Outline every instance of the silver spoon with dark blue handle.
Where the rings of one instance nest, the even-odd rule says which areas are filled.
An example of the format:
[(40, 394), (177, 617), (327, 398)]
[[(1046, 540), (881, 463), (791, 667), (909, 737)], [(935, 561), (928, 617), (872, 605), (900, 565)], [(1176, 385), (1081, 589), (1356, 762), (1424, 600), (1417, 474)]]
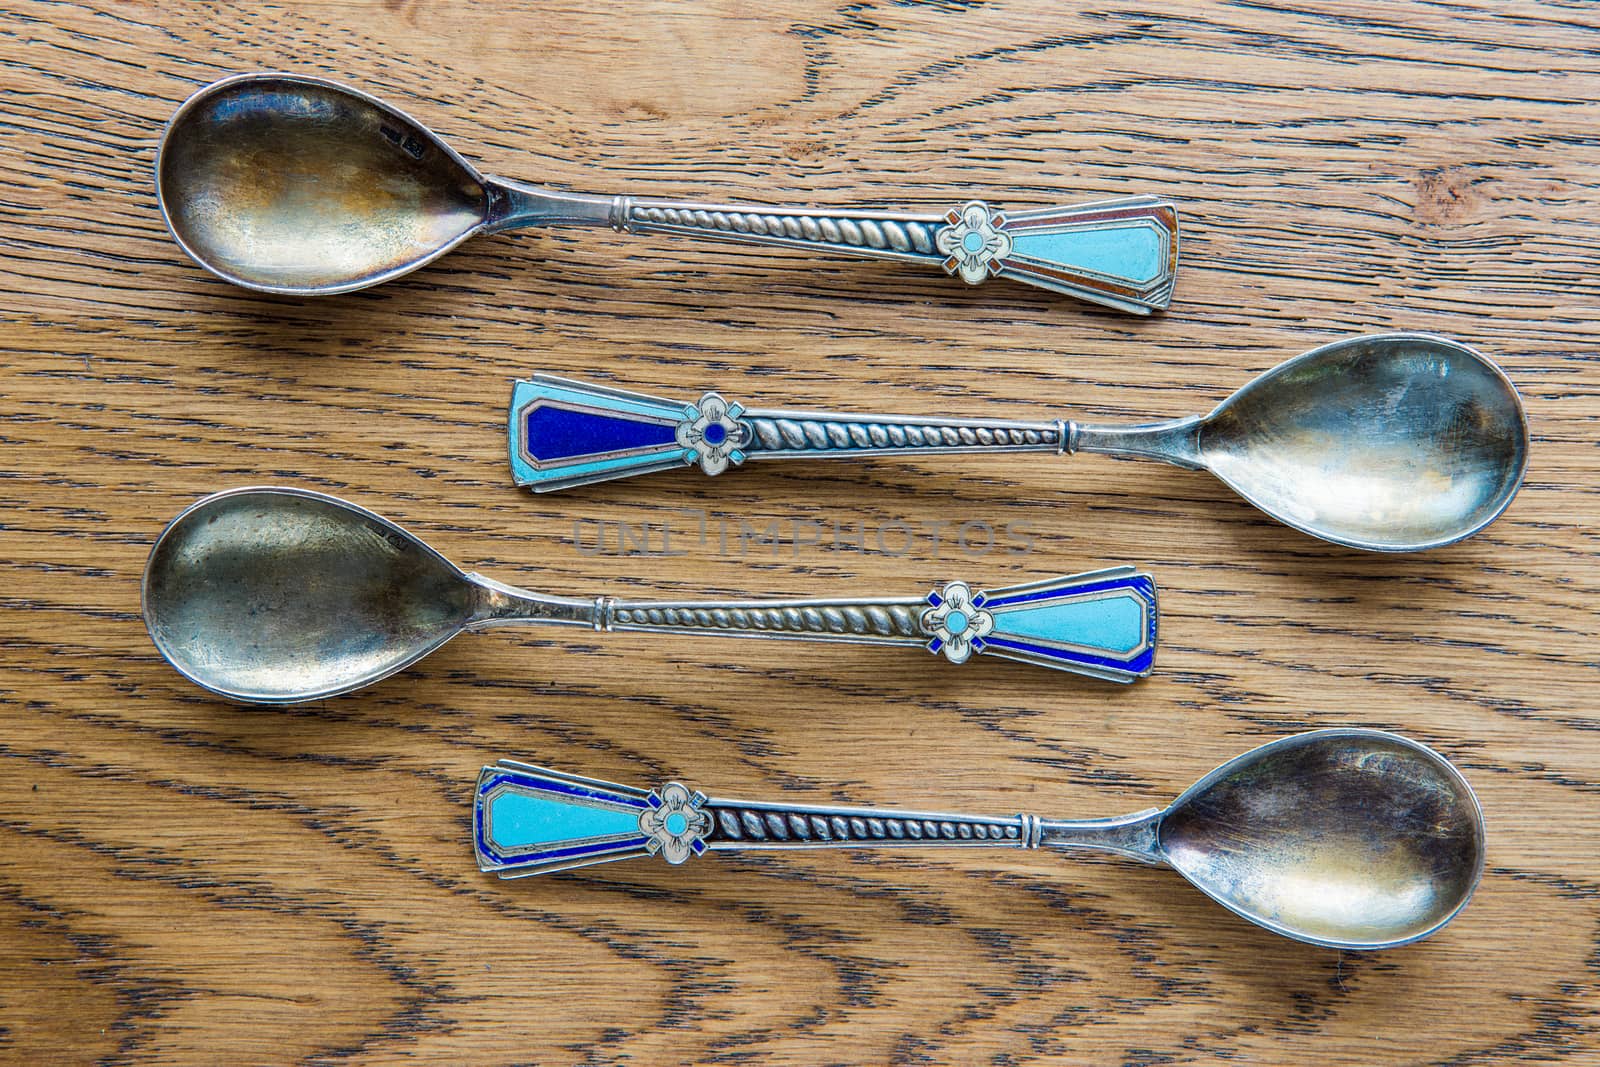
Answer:
[(712, 475), (749, 460), (810, 460), (953, 453), (1082, 452), (1155, 459), (1189, 469), (1206, 469), (1271, 517), (1321, 539), (1359, 549), (1397, 553), (1439, 547), (1470, 536), (1491, 522), (1511, 503), (1527, 465), (1528, 431), (1520, 396), (1502, 371), (1487, 357), (1460, 343), (1427, 334), (1381, 334), (1340, 340), (1279, 364), (1245, 385), (1208, 414), (1142, 425), (1098, 425), (1060, 419), (1031, 421), (747, 408), (711, 392), (694, 402), (677, 401), (546, 375), (517, 382), (508, 423), (513, 479), (540, 492), (689, 465)]

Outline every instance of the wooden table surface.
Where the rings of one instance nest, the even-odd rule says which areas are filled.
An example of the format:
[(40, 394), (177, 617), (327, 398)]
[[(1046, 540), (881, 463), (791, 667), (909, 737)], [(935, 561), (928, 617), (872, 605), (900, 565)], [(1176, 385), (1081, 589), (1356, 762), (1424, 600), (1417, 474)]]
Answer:
[[(1072, 1063), (1076, 1064), (1600, 1062), (1600, 714), (1595, 710), (1600, 283), (1600, 12), (1585, 2), (941, 2), (625, 4), (323, 0), (232, 7), (162, 0), (13, 0), (0, 6), (0, 302), (0, 558), (0, 1057), (11, 1063)], [(943, 207), (971, 196), (1028, 207), (1155, 191), (1181, 201), (1184, 260), (1172, 309), (1142, 320), (1007, 283), (974, 289), (917, 268), (572, 229), (483, 238), (409, 278), (364, 293), (302, 301), (253, 295), (204, 274), (167, 237), (150, 178), (161, 123), (200, 84), (261, 67), (346, 78), (408, 109), (489, 170), (592, 191), (782, 203)], [(1014, 457), (755, 465), (710, 481), (690, 470), (536, 498), (509, 485), (503, 436), (508, 379), (540, 368), (688, 398), (714, 387), (747, 403), (923, 413), (1137, 419), (1201, 411), (1280, 358), (1358, 331), (1446, 333), (1494, 354), (1526, 398), (1534, 446), (1522, 495), (1487, 532), (1448, 549), (1393, 558), (1333, 548), (1273, 524), (1204, 474), (1101, 458)], [(509, 756), (639, 785), (678, 779), (725, 795), (1059, 816), (1104, 816), (1163, 803), (1222, 758), (1284, 733), (1339, 724), (1394, 729), (1435, 746), (1465, 769), (1487, 813), (1488, 870), (1474, 902), (1436, 938), (1385, 954), (1342, 953), (1283, 940), (1235, 919), (1167, 870), (1039, 852), (719, 855), (674, 868), (644, 861), (513, 883), (478, 874), (469, 847), (471, 786), (480, 764)], [(326, 489), (404, 522), (465, 566), (548, 591), (673, 597), (911, 593), (953, 576), (994, 585), (1132, 561), (1161, 582), (1165, 641), (1153, 678), (1128, 688), (993, 661), (953, 667), (905, 650), (533, 631), (473, 635), (370, 691), (287, 710), (233, 707), (187, 684), (156, 655), (139, 617), (139, 581), (149, 546), (169, 518), (204, 493), (253, 482)], [(617, 523), (670, 530), (673, 556), (619, 551)], [(994, 547), (933, 531), (967, 520), (996, 530)]]

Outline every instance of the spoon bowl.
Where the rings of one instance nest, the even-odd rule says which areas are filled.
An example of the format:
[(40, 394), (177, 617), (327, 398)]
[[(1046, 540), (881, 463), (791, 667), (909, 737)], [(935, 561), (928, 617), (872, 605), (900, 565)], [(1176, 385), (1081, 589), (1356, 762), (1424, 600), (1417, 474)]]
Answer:
[(475, 589), (458, 567), (401, 528), (371, 512), (320, 494), (276, 488), (233, 490), (206, 498), (174, 518), (153, 547), (144, 576), (142, 596), (144, 618), (157, 649), (180, 673), (202, 687), (231, 699), (260, 703), (312, 700), (341, 693), (397, 672), (446, 642), (465, 626), (475, 607)]
[(456, 246), (483, 226), (489, 203), (484, 181), (474, 168), (422, 125), (392, 106), (351, 88), (287, 75), (249, 75), (219, 82), (187, 100), (170, 120), (157, 163), (157, 191), (163, 214), (175, 239), (191, 257), (227, 281), (262, 291), (290, 294), (333, 293), (366, 287), (418, 268)]
[(1284, 738), (1238, 756), (1207, 775), (1178, 798), (1163, 814), (1156, 834), (1163, 859), (1208, 896), (1250, 921), (1303, 941), (1349, 949), (1387, 948), (1418, 940), (1443, 926), (1469, 901), (1484, 867), (1484, 831), (1481, 810), (1467, 782), (1448, 761), (1423, 745), (1397, 735), (1368, 730), (1331, 729)]
[(1197, 442), (1198, 460), (1222, 481), (1261, 510), (1313, 536), (1355, 548), (1397, 552), (1433, 548), (1465, 538), (1492, 522), (1511, 502), (1525, 474), (1528, 445), (1526, 417), (1515, 387), (1494, 363), (1467, 346), (1426, 333), (1359, 336), (1325, 345), (1274, 367), (1241, 388), (1200, 423)]

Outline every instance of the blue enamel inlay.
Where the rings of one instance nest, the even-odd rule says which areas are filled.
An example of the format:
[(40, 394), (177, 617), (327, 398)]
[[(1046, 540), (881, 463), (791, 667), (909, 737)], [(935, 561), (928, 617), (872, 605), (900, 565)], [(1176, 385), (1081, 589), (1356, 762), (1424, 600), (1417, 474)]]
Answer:
[[(613, 819), (623, 820), (624, 826), (611, 821), (600, 834), (574, 827), (573, 814), (604, 811), (583, 805), (584, 798), (602, 799), (625, 808), (644, 809), (646, 800), (627, 794), (513, 773), (497, 774), (479, 786), (479, 808), (487, 804), (493, 808), (494, 840), (487, 838), (491, 818), (475, 818), (479, 852), (497, 863), (516, 865), (611, 852), (625, 852), (643, 847), (649, 839), (638, 830), (637, 814), (614, 810), (607, 812)], [(560, 811), (558, 817), (541, 830), (534, 805), (542, 803)], [(505, 791), (486, 802), (484, 798), (506, 782), (536, 791), (531, 795)], [(516, 849), (533, 845), (534, 851), (511, 856), (504, 855), (501, 849)], [(533, 803), (502, 808), (506, 798)], [(585, 836), (610, 836), (614, 840), (582, 842)], [(581, 841), (561, 847), (536, 848), (542, 843), (559, 846), (574, 840)], [(547, 834), (545, 842), (534, 839)]]
[(970, 253), (975, 253), (981, 250), (984, 246), (984, 241), (981, 235), (974, 231), (970, 231), (963, 237), (963, 246), (964, 250)]
[(497, 855), (492, 856), (501, 863), (519, 864), (544, 863), (552, 860), (613, 852), (624, 852), (640, 848), (646, 845), (649, 839), (641, 835), (634, 838), (584, 844), (565, 848), (553, 848), (507, 858)]
[(720, 445), (726, 440), (727, 434), (725, 426), (720, 423), (710, 423), (704, 428), (703, 437), (706, 442), (714, 446)]
[(992, 635), (985, 641), (989, 647), (1029, 653), (1033, 655), (1060, 660), (1066, 662), (1098, 666), (1141, 675), (1148, 671), (1153, 663), (1155, 648), (1150, 647), (1133, 659), (1104, 656), (1010, 640)]
[(634, 812), (586, 806), (552, 796), (507, 791), (495, 796), (489, 803), (494, 843), (504, 849), (520, 849), (537, 845), (554, 844), (586, 838), (606, 837), (639, 832), (638, 817)]
[(931, 606), (938, 607), (943, 603), (943, 598), (937, 591), (933, 591), (928, 594), (926, 599)]
[(1160, 229), (1146, 221), (1132, 221), (1122, 225), (1040, 232), (1021, 228), (1008, 231), (1012, 239), (1013, 255), (1075, 267), (1138, 285), (1147, 284), (1157, 279), (1163, 271), (1164, 235)]
[(1089, 647), (1127, 655), (1144, 642), (1145, 602), (1131, 593), (1120, 596), (1074, 599), (998, 612), (994, 616), (996, 633), (1013, 638), (1032, 638)]
[(1055, 584), (1031, 591), (996, 597), (991, 592), (986, 606), (993, 609), (1009, 605), (1056, 598), (1068, 595), (1080, 595), (1112, 589), (1127, 589), (1143, 595), (1149, 600), (1154, 600), (1154, 584), (1146, 575), (1137, 575), (1130, 577), (1120, 577), (1080, 584)]
[(688, 827), (688, 820), (682, 812), (675, 811), (666, 816), (662, 823), (669, 834), (676, 835), (684, 833)]
[(945, 618), (945, 627), (952, 635), (964, 632), (969, 624), (969, 618), (964, 612), (953, 610)]
[(524, 426), (524, 450), (537, 461), (546, 462), (594, 454), (663, 446), (675, 443), (676, 426), (640, 421), (624, 416), (613, 416), (541, 405), (528, 412)]

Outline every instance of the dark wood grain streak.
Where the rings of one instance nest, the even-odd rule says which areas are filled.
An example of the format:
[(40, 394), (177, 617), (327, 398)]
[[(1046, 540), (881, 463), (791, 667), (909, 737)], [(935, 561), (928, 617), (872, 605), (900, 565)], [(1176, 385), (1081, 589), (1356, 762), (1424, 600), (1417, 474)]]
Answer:
[[(626, 4), (332, 0), (236, 7), (141, 0), (13, 0), (0, 11), (0, 770), (0, 1060), (40, 1063), (1394, 1063), (1600, 1062), (1600, 715), (1596, 715), (1600, 400), (1600, 16), (1584, 2), (1252, 0), (1122, 5), (1027, 2)], [(1184, 261), (1172, 310), (1146, 322), (1006, 284), (973, 290), (912, 268), (599, 232), (553, 231), (480, 239), (414, 276), (369, 292), (305, 301), (247, 294), (188, 263), (161, 226), (150, 177), (160, 125), (191, 90), (226, 73), (281, 67), (352, 80), (410, 110), (491, 172), (637, 196), (937, 208), (977, 195), (1018, 208), (1156, 191), (1182, 202)], [(1283, 941), (1236, 921), (1164, 870), (1039, 854), (780, 854), (621, 865), (513, 884), (477, 875), (468, 844), (470, 785), (479, 764), (506, 755), (643, 785), (675, 778), (731, 796), (1098, 816), (1162, 803), (1222, 758), (1281, 733), (1339, 723), (1400, 729), (1457, 759), (1480, 793), (1490, 828), (1489, 871), (1474, 904), (1438, 938), (1392, 954), (1342, 954)], [(913, 413), (1123, 419), (1198, 413), (1277, 360), (1353, 331), (1437, 330), (1493, 352), (1527, 398), (1534, 438), (1528, 482), (1510, 512), (1476, 539), (1418, 557), (1380, 558), (1323, 546), (1272, 524), (1204, 475), (1091, 457), (751, 465), (710, 482), (689, 471), (534, 498), (509, 486), (502, 429), (509, 378), (542, 369), (690, 399), (710, 387), (747, 403)], [(1157, 676), (1128, 690), (987, 661), (955, 669), (897, 650), (607, 635), (500, 633), (463, 638), (404, 675), (355, 696), (276, 712), (211, 701), (161, 663), (139, 621), (139, 575), (164, 521), (206, 491), (263, 481), (338, 492), (413, 527), (462, 564), (551, 592), (730, 597), (912, 591), (953, 576), (995, 585), (1126, 561), (1150, 566), (1166, 614)], [(681, 556), (596, 553), (577, 518), (672, 527)], [(966, 551), (926, 531), (970, 518), (1029, 531), (1030, 551)], [(822, 543), (738, 546), (738, 529), (823, 523)], [(879, 548), (871, 532), (899, 522), (918, 532), (906, 552)], [(694, 542), (700, 513), (734, 545)]]

